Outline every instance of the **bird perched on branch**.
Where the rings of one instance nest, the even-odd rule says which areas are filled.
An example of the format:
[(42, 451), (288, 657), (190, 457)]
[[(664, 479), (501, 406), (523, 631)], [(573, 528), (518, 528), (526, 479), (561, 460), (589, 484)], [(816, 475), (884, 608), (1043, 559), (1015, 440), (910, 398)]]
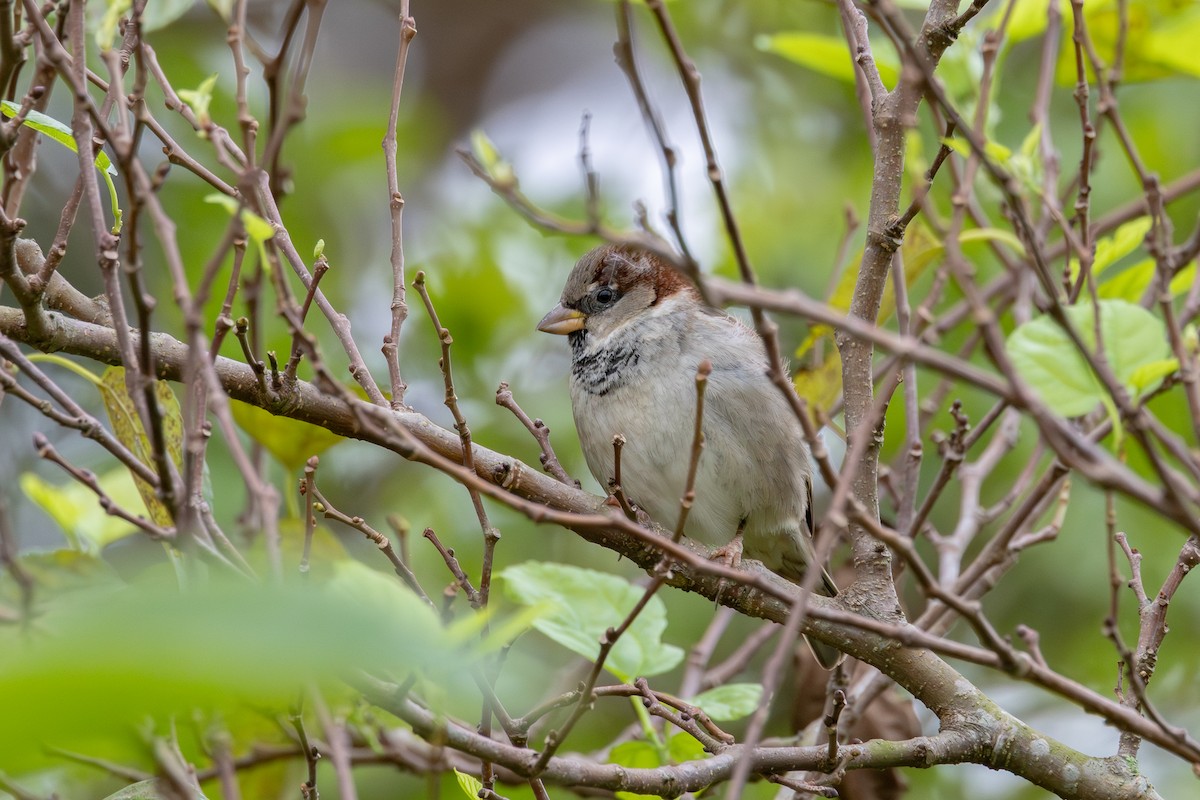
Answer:
[[(702, 360), (712, 363), (704, 399), (702, 426), (705, 443), (694, 482), (695, 499), (683, 532), (694, 540), (720, 548), (716, 553), (735, 565), (743, 553), (787, 579), (800, 583), (807, 567), (815, 563), (811, 516), (812, 472), (802, 430), (786, 398), (768, 376), (768, 359), (759, 335), (730, 315), (706, 305), (693, 285), (656, 254), (630, 246), (604, 245), (584, 254), (569, 275), (558, 305), (539, 322), (538, 331), (568, 336), (572, 354), (570, 386), (574, 418), (588, 467), (600, 484), (611, 487), (614, 476), (614, 436), (624, 437), (620, 460), (622, 489), (652, 518), (671, 530), (678, 518), (691, 458), (697, 400), (695, 379)], [(823, 567), (815, 591), (831, 597), (838, 590)], [(824, 666), (832, 668), (840, 655), (822, 645), (813, 650)]]

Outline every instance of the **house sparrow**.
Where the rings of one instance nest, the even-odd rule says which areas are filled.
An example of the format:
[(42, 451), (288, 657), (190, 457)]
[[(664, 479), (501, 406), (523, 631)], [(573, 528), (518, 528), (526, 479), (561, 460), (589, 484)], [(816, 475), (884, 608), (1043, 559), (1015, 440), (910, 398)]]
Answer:
[[(696, 403), (695, 376), (702, 360), (711, 361), (703, 418), (705, 445), (694, 481), (695, 500), (683, 533), (738, 560), (740, 551), (787, 579), (798, 582), (815, 558), (811, 538), (811, 470), (808, 450), (789, 404), (769, 378), (765, 349), (757, 333), (726, 313), (705, 305), (696, 289), (673, 268), (648, 251), (626, 246), (604, 245), (582, 256), (570, 274), (558, 305), (539, 322), (539, 331), (567, 336), (572, 352), (570, 390), (575, 422), (589, 469), (602, 486), (611, 486), (614, 468), (613, 436), (621, 433), (626, 441), (621, 453), (622, 489), (652, 518), (671, 530), (678, 518), (690, 459)], [(834, 597), (838, 589), (823, 568), (816, 591)], [(813, 650), (824, 665), (832, 668), (839, 654), (821, 645)]]

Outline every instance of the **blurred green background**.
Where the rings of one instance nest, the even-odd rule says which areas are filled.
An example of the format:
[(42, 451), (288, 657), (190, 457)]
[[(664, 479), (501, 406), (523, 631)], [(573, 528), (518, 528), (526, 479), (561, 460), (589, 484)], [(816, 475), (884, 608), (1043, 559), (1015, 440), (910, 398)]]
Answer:
[[(613, 61), (613, 4), (596, 0), (441, 0), (412, 5), (417, 24), (400, 112), (399, 164), (409, 278), (424, 270), (442, 321), (454, 335), (455, 386), (476, 442), (537, 464), (537, 446), (512, 416), (492, 403), (497, 384), (506, 380), (528, 414), (545, 420), (565, 468), (595, 492), (575, 439), (566, 389), (567, 353), (563, 341), (534, 332), (535, 323), (555, 302), (568, 268), (594, 242), (547, 235), (529, 227), (472, 177), (453, 151), (481, 127), (515, 170), (527, 195), (565, 215), (583, 216), (582, 183), (578, 161), (580, 117), (590, 113), (590, 154), (600, 178), (604, 215), (616, 226), (632, 226), (636, 200), (661, 227), (665, 207), (657, 156), (624, 77)], [(831, 4), (699, 0), (669, 4), (684, 42), (702, 72), (708, 113), (751, 255), (763, 283), (827, 296), (848, 211), (865, 220), (872, 168), (864, 121), (851, 83), (836, 76), (849, 59), (800, 64), (770, 49), (776, 34), (840, 37), (837, 12)], [(398, 28), (396, 4), (354, 0), (328, 6), (308, 83), (307, 120), (289, 137), (282, 160), (293, 172), (282, 214), (302, 255), (322, 239), (332, 267), (321, 288), (346, 315), (377, 381), (387, 382), (380, 346), (390, 323), (389, 215), (382, 153)], [(1030, 551), (984, 604), (1001, 633), (1023, 623), (1038, 629), (1050, 665), (1106, 695), (1116, 682), (1116, 655), (1099, 630), (1108, 605), (1102, 496), (1076, 481), (1062, 535)], [(464, 491), (448, 478), (352, 440), (322, 455), (321, 488), (333, 503), (383, 529), (386, 514), (400, 514), (417, 531), (432, 526), (474, 575), (479, 569), (480, 535)], [(1147, 165), (1166, 182), (1200, 168), (1200, 85), (1185, 65), (1157, 62), (1131, 45), (1129, 83), (1119, 90), (1122, 113)], [(649, 18), (639, 9), (637, 34), (644, 73), (680, 154), (683, 228), (696, 256), (714, 274), (734, 275), (686, 98)], [(41, 430), (73, 462), (100, 470), (110, 466), (99, 449), (10, 400), (0, 407), (0, 476), (22, 544), (33, 551), (63, 547), (62, 529), (17, 490), (18, 476), (30, 472), (61, 485), (64, 475), (35, 458), (29, 434)], [(212, 112), (218, 123), (236, 132), (233, 72), (222, 21), (201, 4), (149, 38), (176, 89), (191, 88), (217, 73)], [(1072, 746), (1097, 756), (1115, 752), (1116, 732), (1065, 703), (998, 674), (963, 667), (1009, 711)], [(1197, 587), (1186, 584), (1171, 607), (1171, 628), (1150, 693), (1176, 724), (1200, 724), (1193, 641), (1199, 634)], [(636, 578), (636, 570), (556, 527), (538, 526), (494, 504), (488, 508), (503, 535), (497, 555), (499, 567), (534, 559), (586, 565)], [(1016, 150), (1028, 133), (1042, 38), (1028, 34), (1003, 50), (991, 115), (991, 139)], [(176, 167), (161, 192), (194, 280), (228, 224), (226, 212), (202, 199), (212, 190)], [(533, 633), (514, 646), (499, 688), (514, 708), (526, 708), (548, 682), (569, 687), (580, 675), (578, 659)], [(447, 428), (436, 338), (414, 292), (400, 353), (410, 404)], [(916, 798), (1037, 798), (1046, 793), (980, 766), (906, 772)], [(39, 174), (23, 211), (29, 236), (47, 246), (74, 178), (75, 155), (43, 144)], [(1119, 503), (1119, 526), (1145, 555), (1143, 571), (1152, 592), (1175, 560), (1182, 534), (1147, 510)], [(978, 92), (980, 38), (1005, 7), (997, 2), (952, 47), (942, 71), (954, 97), (970, 110)], [(1092, 185), (1094, 217), (1136, 198), (1140, 188), (1106, 128)], [(208, 452), (218, 519), (235, 532), (246, 492), (218, 438)], [(1142, 37), (1181, 31), (1200, 40), (1196, 3), (1132, 3)], [(1081, 138), (1070, 84), (1054, 88), (1052, 128), (1065, 176), (1077, 170)], [(713, 610), (704, 600), (667, 592), (668, 641), (685, 648), (699, 636)], [(1195, 792), (1190, 767), (1146, 745), (1143, 770), (1166, 797)], [(592, 751), (631, 721), (627, 706), (613, 701), (575, 732), (569, 750)], [(126, 578), (162, 566), (159, 547), (134, 536), (107, 547), (104, 556)], [(361, 770), (361, 797), (414, 796), (430, 789), (423, 780), (383, 767)], [(86, 293), (100, 293), (86, 223), (77, 224), (62, 272)], [(1034, 452), (1035, 430), (1025, 423), (1019, 445), (992, 474), (983, 500), (997, 501)], [(412, 566), (432, 593), (449, 579), (436, 552), (414, 533)], [(273, 51), (286, 3), (251, 3), (250, 28)], [(166, 111), (152, 88), (155, 112), (190, 153), (211, 164), (211, 149)], [(151, 240), (145, 253), (147, 277), (161, 298), (171, 296), (160, 248)], [(377, 568), (385, 567), (370, 544), (353, 532), (330, 527), (339, 544)], [(344, 376), (345, 361), (326, 324), (311, 324), (329, 364)], [(1177, 395), (1156, 400), (1155, 409), (1177, 430), (1186, 430), (1186, 406)], [(885, 458), (898, 454), (903, 440), (903, 401), (892, 406)], [(943, 533), (957, 520), (957, 494), (951, 487), (931, 518)], [(102, 416), (99, 397), (84, 381), (55, 370), (76, 397)], [(1169, 206), (1179, 230), (1191, 230), (1200, 202), (1196, 195)], [(939, 135), (923, 114), (913, 151), (932, 159)], [(294, 509), (297, 473), (272, 464), (272, 476)], [(183, 329), (177, 307), (161, 302), (155, 327), (178, 334)], [(988, 252), (976, 245), (967, 250), (984, 279), (1000, 269)], [(265, 346), (286, 353), (290, 344), (283, 324), (271, 319)], [(1032, 31), (1046, 4), (1021, 2), (1015, 19)], [(955, 390), (973, 420), (991, 403), (971, 390)], [(782, 320), (785, 347), (798, 346), (806, 328), (800, 321)], [(719, 652), (728, 652), (754, 624), (740, 619)], [(978, 196), (997, 221), (997, 194), (983, 184)], [(1135, 634), (1131, 595), (1122, 596), (1127, 638)], [(60, 87), (50, 111), (62, 120), (70, 114)], [(951, 211), (944, 182), (932, 195), (943, 215)], [(151, 169), (163, 158), (147, 136), (144, 157)], [(254, 111), (264, 112), (264, 87), (251, 82)], [(926, 488), (939, 464), (928, 456), (923, 477)], [(955, 331), (943, 345), (953, 350), (968, 331)], [(237, 342), (229, 337), (223, 354), (240, 359)], [(746, 796), (771, 797), (773, 789), (758, 785)], [(888, 60), (889, 45), (874, 42), (880, 63)], [(928, 274), (911, 289), (916, 297), (929, 284)], [(933, 427), (953, 426), (943, 410)], [(78, 796), (101, 796), (94, 784)]]

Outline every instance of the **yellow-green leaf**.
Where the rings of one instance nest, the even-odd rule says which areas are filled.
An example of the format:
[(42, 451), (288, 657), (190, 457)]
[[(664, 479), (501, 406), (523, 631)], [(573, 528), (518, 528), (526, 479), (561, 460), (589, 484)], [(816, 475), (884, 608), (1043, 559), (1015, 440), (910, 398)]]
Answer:
[(1180, 365), (1178, 359), (1172, 357), (1139, 365), (1128, 376), (1126, 380), (1135, 391), (1135, 396), (1141, 396), (1157, 388), (1165, 378), (1178, 370)]
[(267, 220), (245, 207), (240, 205), (237, 200), (227, 195), (219, 193), (213, 193), (204, 197), (205, 202), (223, 207), (231, 216), (240, 212), (240, 219), (249, 237), (258, 244), (262, 243), (272, 238), (275, 232), (273, 227)]
[(793, 377), (794, 386), (800, 397), (805, 400), (811, 413), (818, 410), (827, 411), (836, 404), (841, 395), (842, 379), (840, 355), (835, 347), (828, 346), (822, 361), (818, 366), (799, 368)]
[(511, 165), (502, 157), (494, 144), (482, 129), (476, 128), (471, 132), (470, 139), (472, 151), (475, 157), (493, 179), (502, 184), (511, 184), (515, 182), (515, 175)]
[(265, 448), (290, 472), (301, 470), (309, 457), (322, 454), (330, 448), (344, 441), (342, 437), (316, 425), (273, 414), (256, 406), (234, 401), (231, 405), (232, 414), (235, 421), (248, 435)]
[[(73, 548), (92, 553), (137, 531), (136, 526), (118, 517), (107, 514), (100, 505), (96, 494), (78, 482), (69, 481), (61, 485), (49, 483), (33, 473), (23, 473), (19, 480), (22, 491), (31, 501), (43, 509), (61, 528)], [(119, 506), (134, 513), (138, 512), (139, 492), (128, 470), (123, 467), (117, 467), (97, 476), (97, 480), (102, 490)]]
[(214, 89), (219, 74), (214, 73), (199, 84), (197, 88), (193, 90), (179, 89), (178, 94), (181, 99), (191, 107), (199, 123), (203, 126), (207, 126), (211, 123), (210, 108)]
[(472, 800), (476, 800), (483, 787), (482, 783), (476, 778), (455, 768), (454, 771), (457, 782), (460, 788), (466, 796)]
[[(115, 436), (148, 467), (154, 468), (153, 446), (127, 390), (124, 367), (109, 367), (101, 376), (101, 393)], [(162, 432), (168, 455), (179, 470), (183, 465), (183, 423), (179, 404), (168, 382), (156, 380), (155, 393), (161, 419)], [(169, 509), (157, 498), (155, 489), (138, 477), (133, 477), (151, 520), (159, 526), (168, 527), (174, 525)]]
[[(857, 67), (845, 39), (840, 37), (799, 31), (791, 31), (755, 37), (755, 46), (760, 50), (773, 53), (795, 63), (832, 78), (853, 84)], [(894, 86), (898, 78), (898, 65), (893, 51), (888, 46), (875, 46), (872, 50), (880, 76), (885, 85)]]

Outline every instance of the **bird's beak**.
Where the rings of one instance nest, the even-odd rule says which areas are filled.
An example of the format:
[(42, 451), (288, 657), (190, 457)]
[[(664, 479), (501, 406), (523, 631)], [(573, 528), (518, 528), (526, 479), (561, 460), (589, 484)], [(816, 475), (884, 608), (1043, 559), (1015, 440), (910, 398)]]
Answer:
[(537, 331), (560, 335), (565, 335), (580, 330), (584, 327), (585, 315), (581, 311), (567, 308), (560, 304), (554, 307), (540, 322), (537, 326)]

